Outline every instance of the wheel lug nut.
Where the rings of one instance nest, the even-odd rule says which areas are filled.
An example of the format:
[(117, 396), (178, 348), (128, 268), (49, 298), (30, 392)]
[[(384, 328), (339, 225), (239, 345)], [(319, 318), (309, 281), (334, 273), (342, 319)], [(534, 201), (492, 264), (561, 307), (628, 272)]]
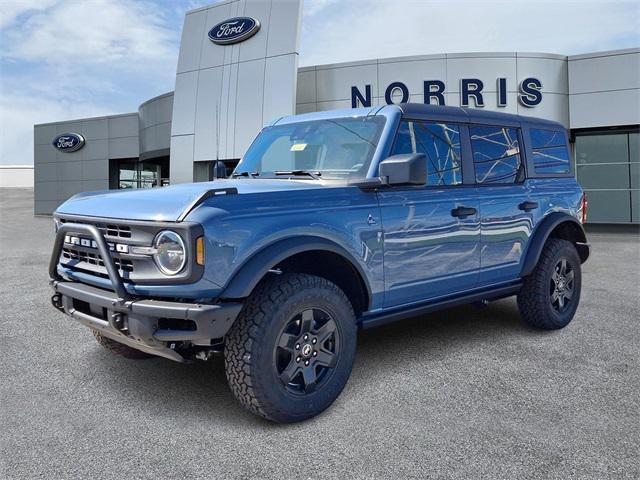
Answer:
[(305, 362), (305, 366), (308, 366), (309, 365), (309, 361), (307, 359)]
[(297, 361), (299, 363), (301, 359), (302, 358), (298, 356), (296, 359), (296, 363)]
[(306, 333), (303, 338), (305, 341), (308, 339), (308, 335)]
[(299, 350), (300, 348), (300, 344), (296, 344), (295, 347), (296, 350)]
[(317, 343), (317, 339), (315, 337), (312, 341), (313, 344), (316, 344)]
[(317, 356), (317, 352), (315, 350), (313, 353), (314, 358), (315, 357)]

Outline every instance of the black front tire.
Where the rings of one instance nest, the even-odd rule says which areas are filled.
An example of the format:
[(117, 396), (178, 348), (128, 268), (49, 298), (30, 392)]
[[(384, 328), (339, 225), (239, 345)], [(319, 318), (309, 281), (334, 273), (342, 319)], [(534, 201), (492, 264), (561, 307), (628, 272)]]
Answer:
[(305, 274), (286, 274), (267, 277), (250, 296), (228, 335), (225, 344), (225, 363), (227, 380), (232, 391), (240, 403), (250, 411), (269, 420), (282, 423), (300, 422), (317, 415), (329, 407), (342, 391), (350, 375), (356, 352), (357, 334), (356, 321), (352, 306), (344, 292), (335, 285), (323, 278)]
[(571, 242), (561, 239), (552, 238), (548, 240), (544, 247), (538, 262), (534, 270), (524, 281), (523, 286), (518, 295), (518, 305), (522, 318), (530, 325), (537, 328), (548, 330), (559, 329), (564, 327), (570, 323), (574, 316), (579, 303), (581, 290), (581, 260), (575, 247)]
[(97, 342), (106, 349), (113, 353), (128, 359), (135, 359), (137, 360), (153, 358), (155, 356), (132, 348), (113, 340), (103, 335), (95, 330), (91, 330)]

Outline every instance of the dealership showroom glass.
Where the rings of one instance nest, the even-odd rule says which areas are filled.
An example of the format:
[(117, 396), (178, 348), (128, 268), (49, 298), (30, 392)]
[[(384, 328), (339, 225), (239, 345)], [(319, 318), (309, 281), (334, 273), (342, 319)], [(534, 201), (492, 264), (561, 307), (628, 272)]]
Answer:
[(589, 223), (640, 223), (640, 48), (568, 56), (556, 53), (506, 52), (443, 53), (418, 56), (372, 59), (336, 64), (298, 67), (302, 9), (301, 0), (236, 0), (220, 2), (187, 12), (182, 33), (174, 91), (147, 100), (131, 113), (82, 119), (67, 119), (34, 126), (34, 213), (50, 214), (63, 202), (78, 192), (109, 189), (152, 188), (179, 183), (210, 180), (214, 175), (213, 163), (219, 159), (232, 169), (263, 125), (284, 115), (334, 109), (411, 102), (467, 107), (545, 118), (560, 122), (568, 128), (577, 179), (589, 196)]

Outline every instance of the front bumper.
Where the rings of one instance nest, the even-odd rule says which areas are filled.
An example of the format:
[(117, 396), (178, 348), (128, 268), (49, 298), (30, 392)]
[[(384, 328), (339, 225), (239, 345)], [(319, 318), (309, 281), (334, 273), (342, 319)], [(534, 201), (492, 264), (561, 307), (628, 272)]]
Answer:
[[(57, 232), (49, 271), (54, 292), (52, 302), (55, 307), (87, 326), (114, 340), (139, 350), (181, 362), (187, 360), (174, 347), (177, 342), (186, 342), (198, 345), (207, 345), (211, 339), (222, 338), (227, 332), (242, 308), (242, 303), (203, 304), (133, 298), (128, 294), (121, 279), (101, 233), (94, 226), (79, 224), (64, 224)], [(109, 275), (114, 292), (81, 283), (65, 280), (59, 275), (57, 267), (65, 234), (70, 231), (85, 233), (94, 238)]]

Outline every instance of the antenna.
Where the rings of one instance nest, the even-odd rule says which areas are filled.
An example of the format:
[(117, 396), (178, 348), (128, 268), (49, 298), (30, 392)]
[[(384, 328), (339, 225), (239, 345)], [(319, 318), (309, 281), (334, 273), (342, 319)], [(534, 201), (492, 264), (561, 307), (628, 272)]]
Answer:
[(217, 101), (215, 105), (216, 113), (215, 111), (216, 117), (216, 161), (220, 160), (219, 159), (219, 153), (220, 131), (219, 104)]

